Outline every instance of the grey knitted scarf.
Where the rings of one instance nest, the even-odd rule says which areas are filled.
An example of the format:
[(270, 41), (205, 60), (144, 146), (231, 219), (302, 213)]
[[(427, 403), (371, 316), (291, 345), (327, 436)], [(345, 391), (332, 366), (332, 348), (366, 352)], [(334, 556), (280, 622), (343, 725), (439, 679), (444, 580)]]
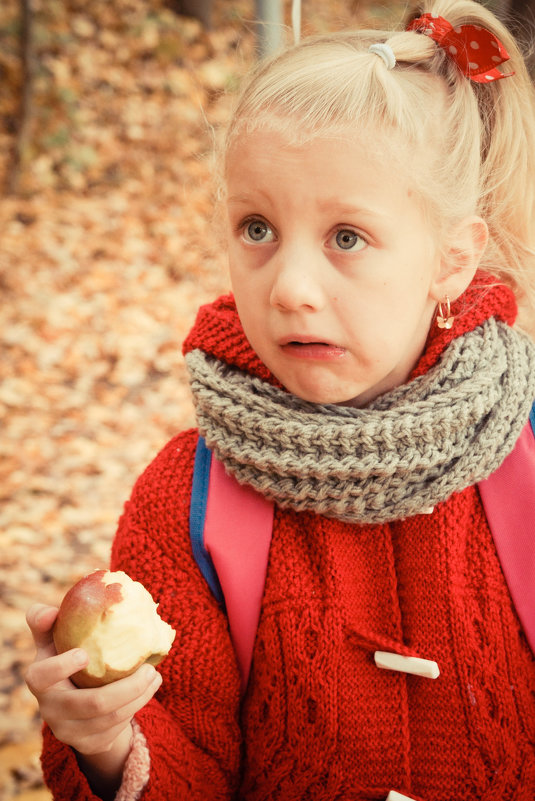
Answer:
[(535, 394), (535, 345), (525, 336), (492, 318), (476, 329), (452, 341), (437, 364), (426, 374), (383, 395), (363, 409), (334, 405), (311, 404), (197, 350), (186, 355), (199, 429), (211, 449), (240, 483), (248, 484), (283, 507), (308, 510), (350, 522), (378, 523), (419, 514), (459, 491), (489, 476), (512, 450), (527, 419)]

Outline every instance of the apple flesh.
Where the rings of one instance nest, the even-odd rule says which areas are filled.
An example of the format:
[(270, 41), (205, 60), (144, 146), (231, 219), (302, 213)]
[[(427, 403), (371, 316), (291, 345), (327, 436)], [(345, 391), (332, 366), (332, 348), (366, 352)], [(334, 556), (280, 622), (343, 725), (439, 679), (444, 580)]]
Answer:
[(97, 570), (78, 581), (66, 594), (61, 604), (53, 631), (54, 641), (58, 654), (77, 647), (85, 650), (89, 657), (88, 666), (70, 677), (78, 687), (98, 687), (130, 675), (142, 664), (146, 662), (156, 665), (168, 654), (176, 634), (170, 625), (161, 619), (157, 612), (157, 605), (142, 584), (133, 580), (123, 571)]

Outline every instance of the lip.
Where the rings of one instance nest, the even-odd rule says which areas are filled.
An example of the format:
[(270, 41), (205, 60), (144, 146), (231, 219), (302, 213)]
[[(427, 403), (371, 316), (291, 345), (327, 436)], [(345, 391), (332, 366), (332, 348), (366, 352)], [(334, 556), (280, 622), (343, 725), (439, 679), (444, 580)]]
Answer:
[(285, 354), (294, 358), (299, 359), (326, 361), (333, 361), (338, 360), (344, 356), (346, 351), (343, 347), (320, 339), (312, 336), (302, 335), (291, 335), (280, 340), (279, 346)]

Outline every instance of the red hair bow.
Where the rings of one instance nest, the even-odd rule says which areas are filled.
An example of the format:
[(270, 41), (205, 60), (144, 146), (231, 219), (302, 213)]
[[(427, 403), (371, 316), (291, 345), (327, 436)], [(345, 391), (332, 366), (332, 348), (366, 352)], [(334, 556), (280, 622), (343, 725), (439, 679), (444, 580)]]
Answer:
[(415, 19), (408, 25), (407, 30), (413, 30), (426, 34), (435, 41), (438, 46), (442, 47), (463, 73), (473, 81), (480, 83), (486, 83), (510, 76), (515, 73), (503, 73), (496, 67), (511, 58), (505, 48), (496, 36), (486, 29), (477, 25), (463, 25), (454, 28), (448, 21), (440, 16), (426, 13)]

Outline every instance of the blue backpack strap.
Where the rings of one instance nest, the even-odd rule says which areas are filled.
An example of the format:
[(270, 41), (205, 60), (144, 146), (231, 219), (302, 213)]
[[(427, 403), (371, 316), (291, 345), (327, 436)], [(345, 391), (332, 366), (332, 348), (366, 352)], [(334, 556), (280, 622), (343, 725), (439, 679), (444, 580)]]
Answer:
[(202, 574), (219, 604), (224, 607), (224, 598), (219, 579), (211, 557), (204, 545), (204, 531), (212, 455), (203, 438), (199, 434), (195, 456), (190, 509), (190, 535), (193, 554)]

